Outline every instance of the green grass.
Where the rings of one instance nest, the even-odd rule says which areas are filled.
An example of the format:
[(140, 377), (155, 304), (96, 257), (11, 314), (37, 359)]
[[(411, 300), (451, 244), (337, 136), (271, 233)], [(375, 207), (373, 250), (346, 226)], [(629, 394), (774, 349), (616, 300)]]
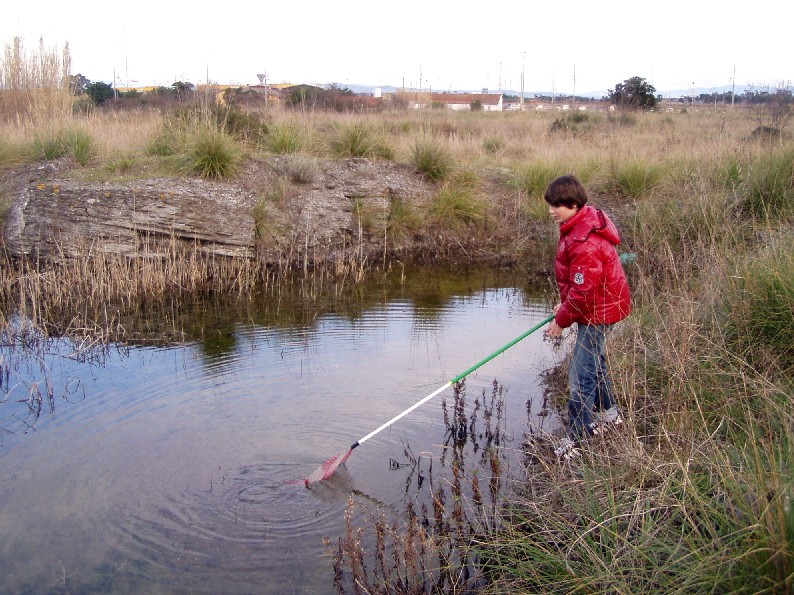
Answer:
[(277, 154), (290, 154), (299, 153), (309, 144), (305, 133), (299, 126), (292, 122), (282, 122), (271, 127), (269, 134), (265, 141), (265, 146), (273, 152)]
[(784, 236), (775, 245), (759, 251), (751, 257), (741, 259), (726, 291), (726, 330), (732, 351), (743, 356), (756, 367), (791, 377), (794, 372), (794, 284), (794, 244)]
[(486, 204), (480, 197), (478, 191), (478, 180), (468, 172), (461, 172), (449, 181), (443, 184), (436, 194), (430, 208), (430, 212), (434, 222), (444, 227), (456, 227), (462, 224), (474, 224), (484, 220), (487, 211)]
[(229, 177), (236, 173), (242, 161), (242, 152), (232, 137), (225, 133), (210, 128), (197, 132), (189, 141), (187, 149), (181, 158), (184, 169), (188, 172), (203, 178), (212, 179), (219, 179)]
[(36, 158), (33, 148), (30, 145), (22, 143), (13, 143), (0, 138), (0, 167), (17, 165), (29, 162)]
[(445, 150), (439, 142), (429, 137), (423, 137), (414, 141), (411, 151), (411, 161), (415, 167), (431, 181), (438, 182), (443, 180), (448, 177), (452, 169), (452, 160), (447, 150)]
[(69, 156), (81, 165), (86, 166), (96, 153), (95, 144), (90, 134), (78, 128), (70, 128), (53, 131), (40, 132), (35, 135), (33, 146), (34, 151), (41, 159), (52, 160)]
[(789, 149), (777, 151), (765, 156), (755, 163), (750, 173), (742, 205), (756, 217), (794, 220), (794, 149)]
[(413, 233), (421, 228), (423, 219), (414, 207), (407, 201), (395, 197), (391, 202), (387, 222), (387, 230), (393, 240), (400, 241), (410, 238)]
[(167, 157), (179, 154), (184, 148), (187, 142), (187, 133), (182, 129), (172, 125), (165, 125), (149, 142), (145, 150), (146, 154), (158, 157)]
[(610, 168), (608, 176), (608, 187), (624, 196), (635, 199), (640, 199), (649, 196), (661, 180), (663, 173), (663, 169), (661, 165), (637, 159), (627, 160), (628, 161), (613, 162)]
[(539, 198), (542, 200), (549, 183), (559, 176), (569, 173), (562, 164), (543, 160), (537, 160), (529, 163), (519, 170), (514, 173), (512, 184), (517, 188), (524, 192), (529, 198)]
[(355, 157), (368, 157), (373, 156), (376, 152), (377, 142), (372, 128), (363, 123), (355, 123), (347, 125), (342, 125), (335, 128), (334, 132), (330, 135), (329, 142), (330, 149), (335, 156), (344, 158)]

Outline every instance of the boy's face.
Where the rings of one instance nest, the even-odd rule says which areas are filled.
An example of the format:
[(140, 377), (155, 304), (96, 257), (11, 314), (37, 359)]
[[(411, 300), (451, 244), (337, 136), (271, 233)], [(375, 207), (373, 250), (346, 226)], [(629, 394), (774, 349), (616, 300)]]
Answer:
[(565, 206), (555, 206), (549, 205), (549, 211), (551, 215), (557, 223), (563, 223), (568, 220), (576, 214), (579, 208), (575, 206), (573, 208)]

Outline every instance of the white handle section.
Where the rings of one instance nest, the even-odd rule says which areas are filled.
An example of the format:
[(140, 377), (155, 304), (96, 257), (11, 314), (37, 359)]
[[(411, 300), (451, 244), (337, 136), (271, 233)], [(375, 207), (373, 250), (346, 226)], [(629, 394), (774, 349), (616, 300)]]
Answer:
[(361, 444), (378, 433), (428, 401), (452, 385), (452, 381), (448, 381), (447, 383), (412, 406), (379, 427), (364, 437), (358, 440), (357, 444)]

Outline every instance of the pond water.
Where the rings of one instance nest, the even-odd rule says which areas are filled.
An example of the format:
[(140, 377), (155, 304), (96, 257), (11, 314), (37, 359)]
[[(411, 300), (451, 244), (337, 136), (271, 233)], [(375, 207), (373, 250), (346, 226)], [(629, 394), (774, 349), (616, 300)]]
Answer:
[[(140, 338), (157, 336), (159, 345), (121, 346), (85, 352), (71, 341), (51, 340), (33, 350), (4, 346), (0, 418), (0, 592), (82, 592), (333, 593), (331, 561), (322, 538), (337, 539), (344, 531), (345, 508), (351, 495), (398, 514), (404, 509), (411, 466), (401, 465), (408, 450), (430, 460), (441, 456), (446, 432), (444, 409), (453, 393), (451, 388), (362, 444), (330, 479), (307, 488), (300, 482), (324, 462), (548, 316), (550, 298), (528, 287), (524, 279), (487, 272), (413, 271), (408, 282), (391, 280), (308, 300), (296, 291), (244, 306), (214, 303), (147, 313), (131, 324)], [(557, 417), (544, 415), (541, 373), (560, 357), (542, 338), (541, 329), (480, 368), (465, 380), (470, 400), (492, 390), (494, 379), (504, 387), (504, 448), (518, 449), (530, 423), (550, 430)]]

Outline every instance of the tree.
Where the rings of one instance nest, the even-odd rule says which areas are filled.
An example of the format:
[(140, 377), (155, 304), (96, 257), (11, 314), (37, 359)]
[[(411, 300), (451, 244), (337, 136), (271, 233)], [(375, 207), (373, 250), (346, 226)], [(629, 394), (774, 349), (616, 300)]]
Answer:
[(78, 73), (78, 74), (69, 76), (69, 87), (72, 94), (78, 96), (84, 93), (91, 81), (83, 75)]
[(638, 76), (634, 76), (616, 85), (614, 90), (608, 90), (608, 99), (617, 106), (623, 109), (642, 110), (646, 111), (655, 108), (658, 100), (655, 94), (655, 88), (643, 78)]
[(114, 90), (111, 85), (103, 82), (92, 82), (86, 86), (85, 91), (91, 99), (95, 105), (100, 105), (106, 100), (114, 97)]
[(172, 87), (177, 97), (181, 99), (187, 96), (194, 91), (195, 87), (192, 83), (188, 82), (181, 81), (177, 81), (172, 84)]

